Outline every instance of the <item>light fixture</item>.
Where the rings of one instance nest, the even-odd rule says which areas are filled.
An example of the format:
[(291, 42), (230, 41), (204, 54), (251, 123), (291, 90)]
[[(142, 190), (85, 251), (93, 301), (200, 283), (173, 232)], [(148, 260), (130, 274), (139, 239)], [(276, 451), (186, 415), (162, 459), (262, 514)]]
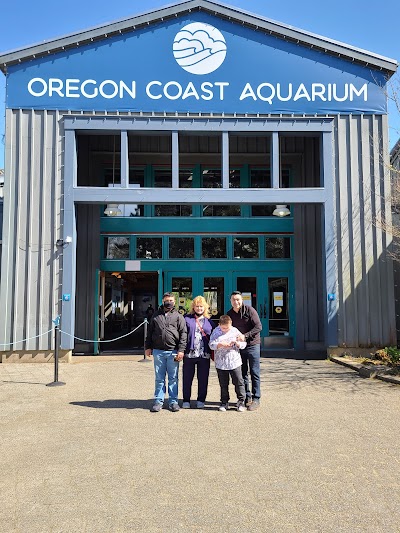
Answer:
[[(121, 210), (118, 206), (118, 204), (108, 204), (104, 212), (105, 216), (119, 216), (123, 215)], [(115, 134), (113, 137), (113, 159), (112, 174), (112, 178), (113, 188), (115, 185)]]
[(119, 208), (117, 204), (108, 204), (104, 212), (105, 215), (110, 216), (120, 216), (122, 213), (121, 209)]
[(273, 212), (273, 216), (284, 217), (290, 215), (290, 211), (287, 207), (286, 205), (276, 205), (276, 207), (274, 211)]

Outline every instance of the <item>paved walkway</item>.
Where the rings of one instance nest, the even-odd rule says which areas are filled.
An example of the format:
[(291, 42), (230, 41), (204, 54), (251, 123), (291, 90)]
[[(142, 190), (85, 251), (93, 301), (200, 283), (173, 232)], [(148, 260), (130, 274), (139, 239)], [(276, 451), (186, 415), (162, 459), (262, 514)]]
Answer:
[(216, 373), (212, 370), (208, 403), (205, 410), (150, 413), (153, 379), (152, 365), (134, 360), (60, 365), (60, 379), (66, 382), (65, 387), (51, 388), (45, 386), (52, 378), (52, 364), (0, 365), (0, 433), (1, 437), (0, 478), (1, 497), (0, 521), (2, 533), (15, 532), (161, 532), (350, 532), (392, 533), (400, 531), (400, 427), (399, 422), (400, 390), (398, 386), (361, 378), (357, 373), (327, 361), (262, 360), (262, 383), (264, 395), (261, 410), (251, 413), (217, 412), (218, 388)]

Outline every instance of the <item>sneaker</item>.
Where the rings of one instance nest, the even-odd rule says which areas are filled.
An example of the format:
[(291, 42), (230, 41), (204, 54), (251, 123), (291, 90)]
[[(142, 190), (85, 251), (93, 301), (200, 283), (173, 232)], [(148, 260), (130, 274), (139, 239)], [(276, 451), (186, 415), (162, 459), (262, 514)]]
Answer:
[(169, 410), (173, 412), (178, 412), (180, 409), (179, 404), (176, 402), (173, 403), (169, 405)]
[(244, 412), (246, 409), (245, 404), (244, 406), (244, 401), (238, 401), (237, 404), (237, 411), (242, 412)]
[(218, 409), (219, 411), (224, 412), (228, 410), (229, 408), (229, 407), (228, 403), (221, 403)]
[(245, 405), (247, 408), (250, 404), (251, 406), (252, 400), (252, 398), (247, 396), (245, 400)]
[(258, 409), (260, 406), (260, 401), (258, 399), (254, 399), (250, 405), (249, 405), (247, 409), (250, 411), (254, 411)]
[(205, 403), (200, 401), (197, 401), (197, 405), (196, 403), (197, 409), (203, 409), (205, 407)]
[(191, 407), (191, 406), (190, 402), (183, 402), (182, 404), (182, 408), (185, 409), (190, 409)]
[(160, 403), (156, 403), (151, 407), (150, 411), (153, 412), (160, 412), (162, 410), (163, 406), (164, 405)]

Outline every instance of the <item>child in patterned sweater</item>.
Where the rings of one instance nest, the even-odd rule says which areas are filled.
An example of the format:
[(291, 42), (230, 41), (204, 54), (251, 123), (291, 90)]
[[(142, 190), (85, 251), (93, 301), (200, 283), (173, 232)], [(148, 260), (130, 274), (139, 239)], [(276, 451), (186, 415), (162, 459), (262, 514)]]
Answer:
[(209, 344), (210, 348), (215, 351), (214, 360), (217, 371), (221, 392), (221, 403), (219, 407), (219, 411), (226, 411), (229, 407), (229, 377), (231, 375), (235, 390), (238, 399), (237, 406), (237, 411), (241, 412), (245, 411), (245, 387), (242, 375), (242, 362), (239, 350), (246, 348), (246, 342), (242, 342), (237, 339), (240, 334), (238, 329), (232, 326), (232, 321), (230, 317), (226, 315), (222, 315), (219, 320), (219, 326), (212, 332)]

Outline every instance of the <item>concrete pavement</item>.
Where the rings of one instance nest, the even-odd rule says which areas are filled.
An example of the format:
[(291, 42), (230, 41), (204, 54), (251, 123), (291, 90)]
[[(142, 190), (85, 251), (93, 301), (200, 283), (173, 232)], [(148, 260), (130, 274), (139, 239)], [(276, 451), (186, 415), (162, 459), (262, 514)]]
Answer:
[(398, 497), (400, 487), (399, 428), (399, 386), (362, 378), (352, 371), (328, 361), (298, 361), (286, 359), (262, 359), (262, 408), (254, 413), (218, 412), (219, 389), (215, 369), (211, 372), (208, 402), (204, 410), (149, 413), (153, 388), (152, 363), (139, 363), (139, 357), (118, 361), (110, 357), (108, 361), (60, 365), (59, 378), (67, 385), (52, 389), (44, 385), (53, 379), (52, 364), (0, 365), (1, 492), (0, 521), (2, 532), (173, 532), (359, 532), (388, 533), (400, 531), (400, 513)]

